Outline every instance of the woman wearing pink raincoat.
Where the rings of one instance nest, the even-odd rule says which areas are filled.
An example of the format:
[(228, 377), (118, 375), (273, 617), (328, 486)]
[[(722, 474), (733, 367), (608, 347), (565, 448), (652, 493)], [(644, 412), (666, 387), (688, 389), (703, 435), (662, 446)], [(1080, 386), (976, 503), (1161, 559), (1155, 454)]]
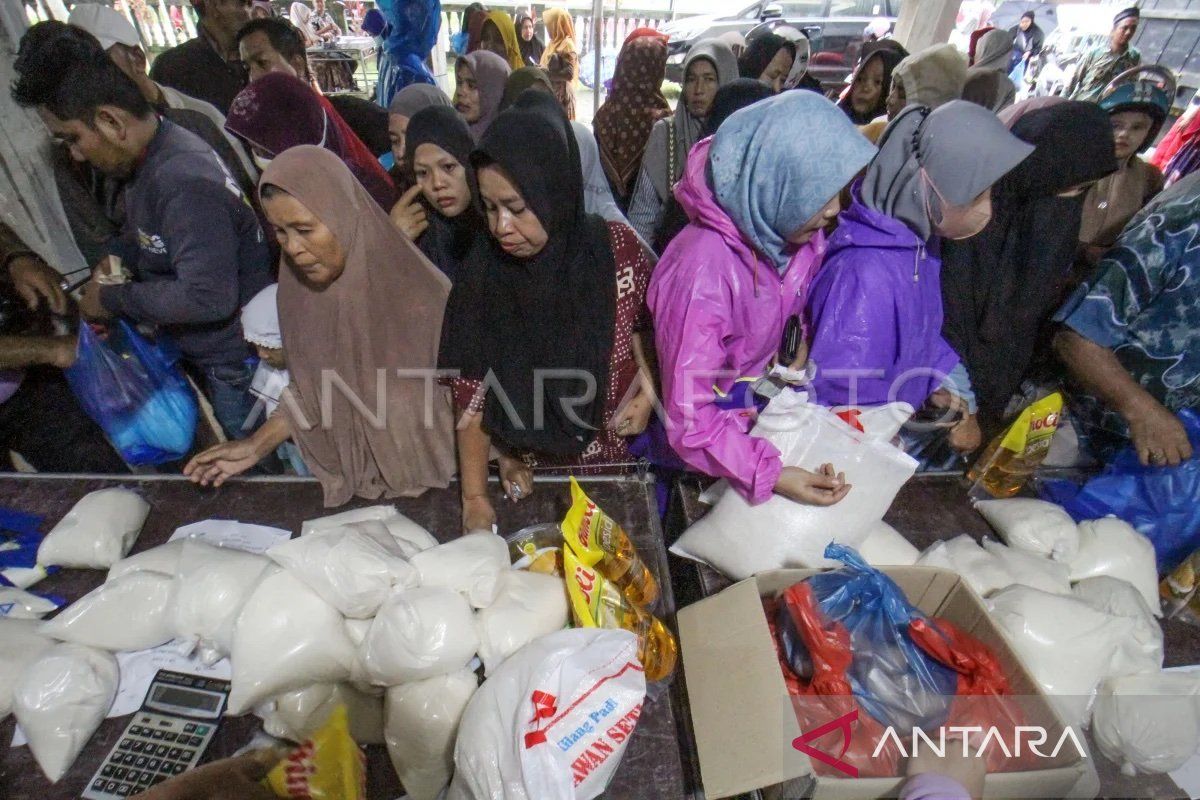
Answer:
[(649, 287), (648, 302), (654, 318), (668, 440), (673, 450), (691, 468), (729, 481), (749, 502), (763, 502), (774, 492), (798, 501), (826, 505), (839, 501), (850, 489), (828, 464), (819, 474), (783, 465), (778, 450), (766, 440), (748, 434), (756, 416), (753, 407), (726, 408), (719, 398), (732, 392), (739, 378), (762, 376), (771, 368), (790, 320), (803, 312), (810, 279), (820, 264), (827, 245), (823, 229), (839, 212), (839, 193), (870, 160), (876, 150), (833, 103), (811, 92), (787, 92), (736, 112), (723, 123), (715, 136), (695, 145), (674, 194), (691, 221), (663, 254)]

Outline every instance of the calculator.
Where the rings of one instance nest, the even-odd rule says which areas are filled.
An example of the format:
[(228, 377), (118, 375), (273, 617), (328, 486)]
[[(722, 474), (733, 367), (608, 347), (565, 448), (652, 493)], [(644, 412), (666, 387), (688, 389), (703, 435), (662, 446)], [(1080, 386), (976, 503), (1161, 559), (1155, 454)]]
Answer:
[(138, 795), (153, 786), (196, 766), (214, 735), (225, 708), (230, 688), (230, 682), (160, 669), (153, 679), (140, 709), (133, 715), (124, 732), (82, 793), (84, 800), (108, 800)]

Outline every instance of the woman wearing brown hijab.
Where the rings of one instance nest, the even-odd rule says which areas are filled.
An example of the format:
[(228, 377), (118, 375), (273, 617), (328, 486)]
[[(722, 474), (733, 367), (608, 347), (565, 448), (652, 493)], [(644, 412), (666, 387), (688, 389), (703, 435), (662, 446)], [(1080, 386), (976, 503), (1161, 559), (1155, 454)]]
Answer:
[(292, 380), (275, 414), (250, 438), (222, 443), (194, 457), (183, 471), (196, 483), (217, 486), (248, 468), (291, 436), (296, 441), (306, 464), (323, 485), (326, 506), (342, 505), (356, 495), (369, 499), (419, 495), (427, 489), (446, 487), (455, 470), (453, 422), (448, 396), (435, 379), (442, 320), (451, 283), (391, 223), (336, 155), (316, 146), (298, 146), (276, 156), (264, 173), (259, 187), (264, 209), (282, 248), (278, 301), (282, 335)]
[(594, 128), (603, 168), (617, 202), (623, 211), (627, 207), (654, 122), (671, 115), (671, 109), (661, 91), (668, 52), (666, 36), (651, 29), (643, 28), (634, 31), (625, 41), (617, 61), (610, 94), (595, 115)]

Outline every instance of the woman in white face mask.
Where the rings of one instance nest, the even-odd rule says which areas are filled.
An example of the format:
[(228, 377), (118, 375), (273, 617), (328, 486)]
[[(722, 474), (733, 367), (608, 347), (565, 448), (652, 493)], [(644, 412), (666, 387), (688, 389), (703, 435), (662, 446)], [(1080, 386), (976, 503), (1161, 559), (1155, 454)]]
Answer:
[[(991, 186), (1034, 150), (1008, 132), (992, 112), (965, 101), (953, 101), (933, 111), (921, 106), (906, 108), (885, 130), (878, 153), (859, 182), (852, 187), (852, 203), (840, 216), (823, 265), (813, 283), (806, 312), (811, 338), (811, 359), (818, 372), (812, 385), (815, 401), (827, 406), (874, 406), (900, 400), (919, 410), (934, 394), (933, 403), (970, 409), (970, 389), (958, 356), (942, 338), (942, 303), (938, 238), (965, 239), (984, 229), (991, 217)], [(979, 434), (968, 416), (958, 437), (965, 450)]]

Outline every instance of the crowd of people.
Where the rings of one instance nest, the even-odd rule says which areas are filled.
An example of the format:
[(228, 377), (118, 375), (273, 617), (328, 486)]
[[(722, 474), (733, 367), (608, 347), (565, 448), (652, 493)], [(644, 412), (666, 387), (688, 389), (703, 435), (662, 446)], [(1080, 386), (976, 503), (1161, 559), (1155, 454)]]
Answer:
[[(668, 39), (653, 29), (636, 29), (622, 45), (609, 95), (590, 128), (572, 120), (578, 62), (570, 13), (548, 8), (544, 46), (531, 16), (468, 8), (452, 98), (422, 81), (398, 88), (386, 109), (338, 103), (323, 94), (305, 58), (306, 42), (326, 34), (321, 17), (254, 19), (240, 0), (194, 0), (202, 36), (148, 62), (133, 29), (116, 11), (81, 4), (68, 22), (40, 22), (21, 39), (11, 98), (36, 111), (59, 146), (53, 172), (72, 235), (94, 271), (77, 304), (89, 324), (124, 318), (173, 339), (227, 439), (192, 456), (182, 471), (205, 486), (252, 469), (315, 475), (330, 506), (358, 497), (411, 496), (460, 478), (464, 529), (488, 528), (498, 517), (486, 488), (491, 463), (512, 502), (533, 492), (535, 470), (610, 470), (639, 461), (721, 477), (755, 503), (777, 493), (802, 503), (835, 504), (853, 493), (834, 463), (810, 471), (785, 465), (770, 443), (749, 433), (771, 387), (807, 390), (810, 401), (834, 408), (904, 403), (908, 413), (938, 424), (904, 432), (905, 444), (951, 455), (929, 466), (961, 465), (1037, 392), (1066, 386), (1082, 451), (1101, 460), (1131, 441), (1146, 464), (1177, 464), (1192, 453), (1175, 411), (1200, 404), (1197, 183), (1181, 170), (1168, 190), (1161, 170), (1141, 157), (1166, 122), (1171, 98), (1149, 81), (1105, 88), (1127, 62), (1136, 9), (1116, 15), (1110, 52), (1086, 60), (1071, 97), (1015, 101), (1010, 69), (1040, 45), (1031, 14), (1014, 31), (988, 30), (975, 37), (969, 58), (947, 44), (912, 53), (888, 38), (868, 43), (844, 89), (828, 97), (806, 71), (808, 46), (771, 33), (735, 49), (726, 38), (698, 42), (688, 51), (676, 108), (662, 95)], [(4, 268), (30, 305), (67, 308), (56, 272), (2, 230)], [(0, 368), (70, 365), (70, 338), (8, 337)], [(1187, 119), (1173, 158), (1200, 137)]]

